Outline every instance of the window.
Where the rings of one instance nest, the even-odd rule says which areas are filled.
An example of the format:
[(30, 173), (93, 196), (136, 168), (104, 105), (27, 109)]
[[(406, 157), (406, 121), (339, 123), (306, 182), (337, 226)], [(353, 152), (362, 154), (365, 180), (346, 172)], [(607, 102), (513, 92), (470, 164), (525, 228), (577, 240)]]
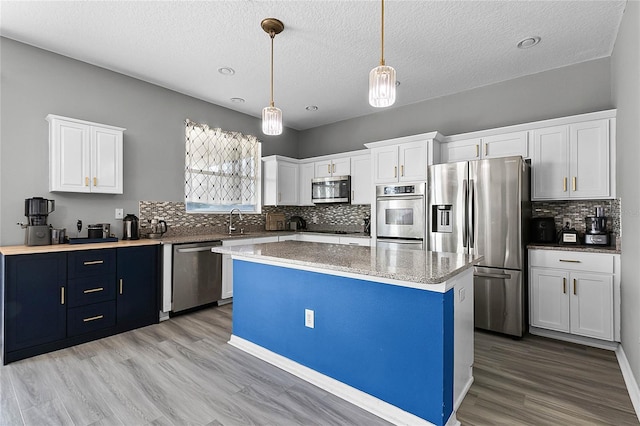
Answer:
[(185, 123), (185, 203), (187, 212), (198, 213), (228, 213), (233, 207), (245, 212), (261, 213), (261, 144), (255, 136), (234, 132), (225, 131), (219, 128), (210, 128), (205, 124), (200, 124), (187, 119)]

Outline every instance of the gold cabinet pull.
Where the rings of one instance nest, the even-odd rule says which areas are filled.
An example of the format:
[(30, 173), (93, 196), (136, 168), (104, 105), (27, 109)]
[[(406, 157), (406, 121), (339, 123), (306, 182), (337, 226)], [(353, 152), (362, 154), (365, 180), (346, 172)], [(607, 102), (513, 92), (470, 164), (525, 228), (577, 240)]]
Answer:
[(475, 145), (476, 151), (476, 157), (479, 157), (479, 145), (477, 144)]
[(563, 294), (566, 294), (566, 278), (563, 278)]
[(83, 291), (84, 294), (87, 294), (97, 292), (103, 291), (105, 289), (102, 287), (97, 287), (99, 288), (88, 289)]
[(355, 198), (355, 192), (356, 191), (352, 190), (352, 194), (351, 198), (352, 202)]
[(580, 263), (582, 262), (578, 260), (564, 259), (559, 259), (560, 262), (575, 263)]
[(577, 190), (577, 177), (574, 176), (572, 179), (572, 190), (575, 191)]
[(486, 157), (488, 154), (488, 143), (485, 143), (484, 146), (484, 156)]
[(404, 165), (401, 165), (400, 168), (400, 176), (404, 176)]
[(97, 260), (93, 261), (85, 261), (83, 264), (86, 266), (90, 265), (103, 264), (104, 262), (104, 260)]
[(577, 284), (576, 279), (573, 279), (573, 294), (576, 295), (577, 293)]
[(335, 173), (335, 164), (332, 164), (332, 173)]
[(93, 180), (93, 186), (97, 186), (97, 177), (94, 177)]
[(85, 177), (85, 186), (89, 186), (89, 177)]
[(282, 202), (281, 201), (282, 196), (281, 198), (281, 192), (279, 192), (278, 195), (278, 202)]
[(119, 294), (122, 295), (123, 293), (123, 279), (120, 279), (119, 282)]
[(397, 178), (397, 166), (394, 166), (394, 178)]
[(567, 177), (564, 177), (563, 180), (563, 192), (566, 192), (567, 190)]
[(326, 165), (328, 166), (328, 172), (330, 175), (331, 171), (331, 164)]
[(65, 287), (61, 287), (61, 305), (64, 305), (65, 303)]
[(83, 322), (88, 322), (101, 319), (105, 316), (102, 315), (92, 316), (94, 317), (85, 318), (84, 317)]

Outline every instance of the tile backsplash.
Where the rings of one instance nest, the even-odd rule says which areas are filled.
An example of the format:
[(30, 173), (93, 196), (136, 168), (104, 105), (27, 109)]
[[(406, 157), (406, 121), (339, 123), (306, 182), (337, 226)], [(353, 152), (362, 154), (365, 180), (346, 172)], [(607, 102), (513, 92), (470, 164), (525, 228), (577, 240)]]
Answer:
[[(257, 232), (265, 229), (266, 213), (284, 213), (287, 220), (292, 216), (300, 216), (306, 221), (308, 230), (322, 230), (363, 231), (363, 218), (370, 215), (370, 205), (329, 204), (314, 206), (284, 206), (278, 207), (264, 206), (261, 214), (243, 214), (242, 220), (234, 213), (233, 222), (237, 229), (242, 229), (246, 232)], [(196, 235), (210, 233), (227, 233), (229, 214), (216, 214), (186, 213), (184, 202), (154, 201), (139, 201), (139, 216), (142, 235), (147, 233), (147, 225), (152, 218), (159, 218), (166, 221), (168, 227), (167, 236)]]

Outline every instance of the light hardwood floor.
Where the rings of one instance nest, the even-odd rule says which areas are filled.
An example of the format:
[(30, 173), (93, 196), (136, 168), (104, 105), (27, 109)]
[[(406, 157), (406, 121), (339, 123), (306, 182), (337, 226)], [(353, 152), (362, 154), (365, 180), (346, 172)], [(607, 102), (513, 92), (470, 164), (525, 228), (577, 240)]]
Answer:
[[(232, 306), (227, 305), (177, 317), (162, 323), (0, 367), (0, 425), (42, 425), (51, 424), (74, 425), (183, 425), (187, 424), (204, 425), (383, 425), (388, 423), (318, 388), (226, 344), (230, 335)], [(519, 341), (477, 331), (474, 369), (475, 381), (458, 413), (462, 425), (517, 424), (543, 425), (592, 424), (638, 424), (613, 353), (531, 336)]]

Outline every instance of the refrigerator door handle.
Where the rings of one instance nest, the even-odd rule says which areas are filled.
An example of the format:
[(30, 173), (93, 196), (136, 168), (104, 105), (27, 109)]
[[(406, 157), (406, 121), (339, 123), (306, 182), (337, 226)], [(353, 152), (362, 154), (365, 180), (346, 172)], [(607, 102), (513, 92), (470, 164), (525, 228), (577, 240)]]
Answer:
[(463, 236), (462, 234), (463, 242), (463, 247), (467, 248), (468, 232), (468, 224), (469, 220), (468, 213), (468, 206), (469, 202), (468, 195), (468, 183), (466, 179), (463, 182), (464, 204), (464, 213)]
[(470, 194), (469, 198), (468, 223), (468, 230), (469, 248), (472, 249), (474, 248), (475, 217), (474, 213), (475, 209), (475, 193), (474, 188), (475, 182), (471, 178), (469, 181), (469, 194)]

